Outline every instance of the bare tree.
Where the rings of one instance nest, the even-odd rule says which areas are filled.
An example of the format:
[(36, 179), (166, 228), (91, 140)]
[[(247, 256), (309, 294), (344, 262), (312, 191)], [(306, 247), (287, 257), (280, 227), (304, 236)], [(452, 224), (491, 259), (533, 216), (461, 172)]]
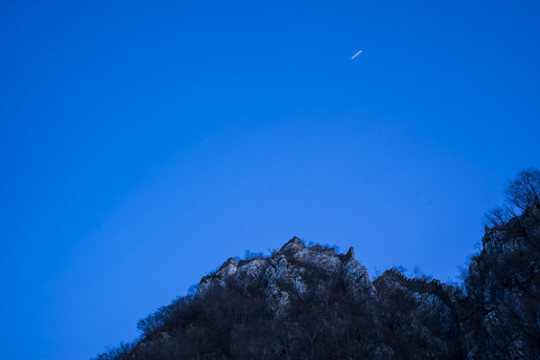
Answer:
[(517, 177), (512, 181), (510, 181), (504, 193), (507, 200), (516, 207), (524, 211), (529, 207), (540, 203), (540, 171), (537, 169), (532, 167), (518, 173)]
[(485, 227), (490, 228), (501, 226), (507, 223), (510, 219), (534, 205), (540, 205), (540, 171), (532, 167), (518, 173), (515, 179), (509, 182), (504, 192), (506, 203), (502, 206), (497, 206), (483, 215), (482, 223)]
[(507, 223), (514, 215), (511, 209), (506, 206), (497, 206), (484, 214), (482, 222), (483, 225), (492, 228), (497, 226), (501, 226)]

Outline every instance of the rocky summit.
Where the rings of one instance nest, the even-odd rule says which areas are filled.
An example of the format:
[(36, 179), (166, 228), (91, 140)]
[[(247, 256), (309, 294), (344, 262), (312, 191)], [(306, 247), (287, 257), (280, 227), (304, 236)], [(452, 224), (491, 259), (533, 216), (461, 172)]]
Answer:
[(279, 250), (274, 252), (270, 257), (265, 258), (259, 257), (248, 260), (241, 260), (237, 262), (234, 258), (230, 258), (221, 266), (217, 272), (209, 276), (205, 276), (201, 281), (196, 296), (201, 297), (211, 292), (215, 287), (226, 287), (228, 283), (240, 288), (247, 294), (254, 290), (263, 291), (268, 309), (277, 318), (285, 316), (290, 308), (291, 304), (291, 296), (303, 297), (309, 290), (311, 278), (315, 273), (320, 272), (317, 277), (335, 281), (339, 278), (345, 286), (348, 293), (355, 297), (361, 294), (374, 294), (375, 289), (367, 271), (354, 257), (354, 249), (350, 248), (347, 254), (336, 254), (333, 248), (324, 248), (319, 245), (307, 247), (298, 237), (294, 237)]
[(296, 236), (269, 256), (238, 260), (230, 257), (216, 272), (202, 278), (196, 294), (179, 298), (138, 323), (141, 338), (100, 355), (98, 359), (402, 359), (540, 359), (540, 207), (534, 206), (504, 224), (486, 229), (481, 253), (473, 257), (462, 289), (434, 280), (408, 277), (393, 269), (386, 271), (373, 282), (364, 266), (355, 259), (353, 247), (344, 255), (321, 245), (307, 246)]

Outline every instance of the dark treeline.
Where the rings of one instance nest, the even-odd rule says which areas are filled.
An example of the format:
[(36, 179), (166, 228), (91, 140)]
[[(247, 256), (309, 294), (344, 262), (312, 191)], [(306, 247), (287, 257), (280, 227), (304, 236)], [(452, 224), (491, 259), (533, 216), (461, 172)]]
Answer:
[(138, 328), (142, 335), (140, 340), (98, 356), (99, 360), (110, 360), (225, 359), (368, 359), (387, 358), (388, 354), (397, 359), (419, 358), (428, 353), (438, 359), (458, 359), (462, 357), (455, 333), (446, 330), (420, 311), (414, 298), (408, 293), (397, 290), (377, 302), (370, 296), (354, 298), (346, 291), (345, 284), (325, 277), (325, 273), (314, 271), (308, 281), (310, 290), (301, 297), (291, 291), (291, 306), (287, 316), (276, 318), (268, 311), (264, 290), (267, 286), (262, 282), (259, 287), (246, 291), (232, 282), (225, 287), (215, 287), (203, 297), (188, 296), (180, 298), (139, 322)]

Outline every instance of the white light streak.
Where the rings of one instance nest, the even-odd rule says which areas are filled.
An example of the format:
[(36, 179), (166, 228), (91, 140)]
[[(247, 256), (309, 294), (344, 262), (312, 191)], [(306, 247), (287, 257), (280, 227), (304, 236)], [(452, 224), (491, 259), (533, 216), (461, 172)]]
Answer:
[(359, 51), (351, 57), (351, 61), (352, 60), (356, 57), (362, 53), (362, 50)]

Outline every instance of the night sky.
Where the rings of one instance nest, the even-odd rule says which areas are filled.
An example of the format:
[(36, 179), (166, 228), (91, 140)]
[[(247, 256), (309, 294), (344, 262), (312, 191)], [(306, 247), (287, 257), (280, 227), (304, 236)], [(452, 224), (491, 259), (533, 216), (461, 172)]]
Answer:
[(183, 1), (0, 1), (0, 269), (2, 288), (0, 300), (2, 359), (86, 360), (111, 346), (136, 338), (136, 321), (176, 298), (231, 256), (278, 248), (295, 235), (310, 243), (335, 244), (345, 253), (351, 245), (372, 276), (396, 264), (419, 269), (444, 281), (453, 280), (483, 234), (482, 213), (501, 202), (505, 182), (522, 169), (540, 165), (540, 21), (539, 1), (353, 1), (349, 2)]

